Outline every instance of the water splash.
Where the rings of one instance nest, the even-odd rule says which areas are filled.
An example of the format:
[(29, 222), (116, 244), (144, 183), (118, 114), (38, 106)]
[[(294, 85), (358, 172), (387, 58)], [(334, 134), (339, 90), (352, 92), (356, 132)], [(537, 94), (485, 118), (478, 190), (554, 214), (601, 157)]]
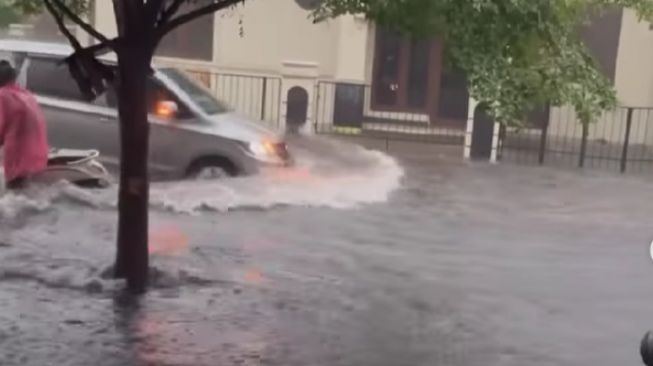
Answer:
[(0, 197), (0, 219), (5, 219), (9, 220), (17, 218), (24, 214), (43, 212), (50, 207), (50, 201), (49, 197), (44, 198), (40, 197), (31, 197), (20, 194), (8, 193)]
[(204, 210), (223, 211), (234, 209), (266, 209), (277, 206), (294, 206), (325, 207), (341, 209), (353, 208), (363, 204), (386, 202), (391, 192), (399, 188), (404, 171), (393, 158), (380, 152), (367, 150), (356, 145), (320, 138), (303, 138), (292, 145), (297, 161), (296, 167), (285, 169), (269, 169), (256, 176), (227, 180), (221, 182), (207, 181), (178, 182), (154, 185), (152, 191), (151, 205), (176, 212), (193, 213)]
[[(303, 137), (293, 141), (291, 146), (296, 159), (296, 166), (289, 168), (269, 168), (254, 176), (218, 181), (183, 181), (152, 184), (150, 201), (152, 208), (182, 213), (195, 214), (205, 211), (216, 211), (223, 212), (236, 209), (267, 209), (278, 206), (326, 207), (340, 209), (355, 208), (362, 204), (385, 202), (393, 191), (399, 188), (404, 172), (395, 159), (381, 152), (368, 150), (357, 145), (319, 137)], [(98, 208), (115, 208), (117, 204), (117, 187), (100, 190), (80, 189), (64, 182), (50, 187), (34, 189), (24, 194), (6, 194), (0, 198), (0, 217), (14, 217), (24, 211), (45, 211), (51, 202), (61, 200)]]

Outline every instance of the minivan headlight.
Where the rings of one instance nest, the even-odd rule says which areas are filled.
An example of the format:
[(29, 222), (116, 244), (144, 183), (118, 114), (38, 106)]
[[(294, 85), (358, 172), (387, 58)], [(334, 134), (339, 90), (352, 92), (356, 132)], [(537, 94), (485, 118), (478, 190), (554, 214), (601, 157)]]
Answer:
[(286, 164), (291, 161), (291, 157), (286, 145), (284, 142), (272, 140), (259, 140), (261, 141), (250, 142), (247, 147), (251, 155), (257, 159), (262, 161), (274, 163), (282, 163)]
[(249, 149), (255, 156), (265, 158), (277, 157), (275, 143), (271, 141), (267, 140), (263, 140), (261, 141), (249, 142)]

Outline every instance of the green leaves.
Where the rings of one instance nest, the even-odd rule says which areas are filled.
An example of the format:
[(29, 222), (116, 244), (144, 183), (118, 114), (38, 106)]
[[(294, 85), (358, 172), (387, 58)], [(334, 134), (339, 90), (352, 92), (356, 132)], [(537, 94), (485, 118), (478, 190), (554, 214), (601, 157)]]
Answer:
[(0, 29), (5, 28), (11, 24), (19, 21), (21, 17), (21, 13), (17, 10), (6, 1), (0, 0)]
[[(44, 9), (44, 0), (3, 0), (17, 10), (24, 14), (34, 14), (41, 13)], [(90, 4), (91, 0), (63, 0), (61, 1), (77, 14), (82, 14), (88, 11)], [(105, 0), (99, 0), (102, 1), (107, 1)]]
[(508, 124), (520, 124), (526, 111), (545, 104), (557, 105), (572, 104), (583, 122), (588, 122), (604, 110), (616, 104), (615, 94), (610, 82), (598, 70), (595, 62), (579, 39), (578, 26), (593, 14), (613, 5), (633, 7), (644, 18), (653, 18), (653, 1), (649, 0), (325, 0), (316, 14), (317, 19), (351, 13), (362, 13), (379, 24), (411, 34), (424, 35), (438, 34), (443, 37), (447, 45), (449, 61), (464, 71), (468, 77), (472, 97), (491, 106), (491, 113), (501, 121)]

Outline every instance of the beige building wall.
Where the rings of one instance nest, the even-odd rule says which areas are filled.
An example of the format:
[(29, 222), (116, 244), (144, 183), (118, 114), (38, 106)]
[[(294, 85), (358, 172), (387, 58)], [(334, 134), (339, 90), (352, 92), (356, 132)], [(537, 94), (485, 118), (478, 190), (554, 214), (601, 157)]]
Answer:
[[(213, 62), (196, 62), (189, 60), (170, 60), (197, 66), (211, 67), (224, 71), (281, 75), (287, 70), (286, 64), (310, 64), (315, 66), (318, 77), (361, 82), (365, 80), (369, 24), (361, 17), (346, 16), (314, 24), (310, 16), (310, 12), (299, 7), (294, 0), (250, 0), (239, 6), (217, 14), (215, 18), (214, 55)], [(110, 36), (115, 36), (116, 32), (115, 20), (111, 3), (107, 1), (97, 1), (95, 22), (97, 29)]]
[(310, 12), (303, 9), (293, 0), (253, 0), (228, 12), (219, 15), (216, 19), (216, 31), (214, 49), (214, 65), (221, 72), (275, 76), (281, 78), (279, 117), (282, 122), (286, 120), (287, 92), (294, 87), (302, 87), (309, 93), (309, 104), (306, 131), (311, 131), (310, 127), (314, 122), (324, 123), (330, 119), (331, 109), (318, 111), (316, 102), (318, 98), (330, 100), (332, 95), (318, 95), (316, 85), (321, 80), (334, 80), (356, 82), (364, 82), (367, 62), (368, 23), (359, 17), (347, 16), (315, 24), (310, 17)]
[(110, 38), (117, 36), (117, 29), (112, 2), (99, 0), (94, 2), (95, 12), (93, 17), (94, 24), (97, 29), (105, 35)]
[(299, 7), (294, 0), (255, 0), (246, 2), (242, 5), (216, 16), (216, 33), (214, 51), (216, 64), (223, 69), (238, 70), (250, 72), (255, 71), (277, 74), (281, 72), (284, 62), (316, 63), (318, 75), (334, 75), (337, 57), (337, 44), (339, 36), (338, 21), (329, 21), (314, 25), (309, 16), (309, 12)]
[[(624, 13), (617, 65), (615, 84), (618, 94), (619, 102), (623, 105), (637, 107), (653, 107), (653, 31), (649, 22), (639, 20), (635, 12), (631, 10), (625, 10)], [(631, 135), (637, 142), (653, 146), (653, 111), (645, 110), (639, 110), (634, 114), (633, 130)]]
[(287, 64), (300, 64), (313, 65), (318, 78), (338, 79), (345, 81), (363, 81), (365, 77), (366, 57), (366, 49), (369, 25), (363, 18), (351, 16), (345, 16), (315, 24), (310, 17), (310, 12), (299, 7), (294, 0), (252, 0), (232, 10), (219, 15), (216, 19), (216, 34), (214, 48), (214, 58), (216, 66), (225, 70), (237, 70), (270, 74), (282, 74), (287, 71)]
[(626, 9), (623, 13), (622, 26), (617, 61), (615, 84), (620, 104), (627, 106), (644, 107), (653, 106), (653, 32), (650, 28), (650, 23), (645, 21), (639, 21), (634, 11)]

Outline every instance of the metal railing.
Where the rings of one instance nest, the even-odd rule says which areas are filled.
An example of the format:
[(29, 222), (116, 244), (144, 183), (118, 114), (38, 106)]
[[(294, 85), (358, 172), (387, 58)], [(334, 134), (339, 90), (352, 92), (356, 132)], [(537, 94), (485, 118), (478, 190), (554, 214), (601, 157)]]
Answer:
[(386, 147), (392, 141), (398, 141), (463, 145), (467, 115), (467, 100), (461, 109), (465, 111), (458, 116), (445, 117), (441, 115), (435, 116), (428, 111), (437, 109), (430, 101), (424, 100), (424, 107), (411, 109), (410, 107), (394, 108), (376, 104), (372, 86), (363, 84), (322, 81), (317, 84), (315, 94), (315, 117), (313, 121), (314, 132), (321, 134), (336, 134), (386, 140)]
[(653, 108), (641, 108), (621, 107), (605, 113), (599, 118), (587, 125), (580, 124), (572, 108), (552, 108), (548, 122), (539, 127), (518, 129), (501, 127), (498, 155), (500, 160), (529, 164), (549, 165), (575, 167), (605, 168), (622, 172), (653, 172)]

